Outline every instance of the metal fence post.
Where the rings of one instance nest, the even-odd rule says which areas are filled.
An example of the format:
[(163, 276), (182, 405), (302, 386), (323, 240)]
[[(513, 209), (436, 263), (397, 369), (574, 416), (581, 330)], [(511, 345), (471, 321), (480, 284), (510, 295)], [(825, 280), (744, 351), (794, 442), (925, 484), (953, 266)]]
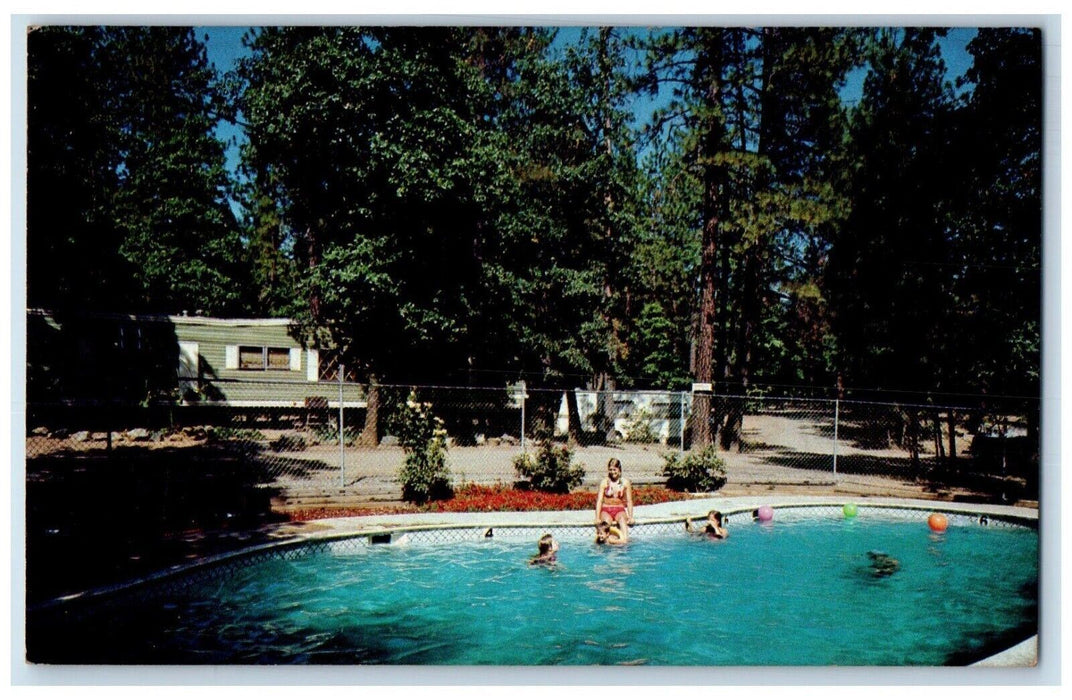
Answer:
[(838, 438), (839, 416), (839, 399), (835, 398), (834, 434), (833, 435), (833, 475), (835, 482), (837, 479), (837, 450)]
[(680, 440), (679, 445), (679, 451), (683, 454), (685, 450), (685, 412), (686, 406), (685, 397), (685, 393), (683, 390), (680, 394), (680, 400), (679, 405), (680, 409), (679, 430), (679, 436)]
[(521, 449), (523, 453), (526, 451), (525, 433), (525, 419), (527, 392), (527, 388), (525, 380), (520, 380), (520, 387), (521, 411), (520, 436), (520, 441)]
[(339, 419), (338, 423), (339, 437), (340, 461), (340, 489), (345, 489), (345, 441), (344, 434), (345, 430), (344, 419), (344, 365), (340, 363), (339, 368)]

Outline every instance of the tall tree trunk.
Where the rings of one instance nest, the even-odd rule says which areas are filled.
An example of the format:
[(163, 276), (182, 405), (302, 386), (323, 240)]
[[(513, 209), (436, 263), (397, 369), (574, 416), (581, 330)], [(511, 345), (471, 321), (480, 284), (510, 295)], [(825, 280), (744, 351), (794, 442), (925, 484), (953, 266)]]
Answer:
[[(722, 150), (724, 123), (718, 106), (720, 97), (722, 62), (722, 38), (719, 29), (707, 29), (697, 64), (698, 79), (706, 86), (707, 108), (700, 157), (703, 164), (703, 220), (700, 279), (701, 293), (695, 376), (697, 382), (714, 383), (714, 371), (716, 330), (724, 327), (725, 308), (719, 308), (719, 301), (725, 307), (725, 250), (720, 251), (720, 224), (722, 211), (725, 174), (724, 166), (714, 163), (714, 157)], [(696, 391), (693, 395), (692, 432), (693, 446), (703, 449), (713, 443), (711, 394)], [(720, 370), (725, 370), (725, 361), (720, 358)], [(718, 258), (721, 251), (724, 259)]]
[(597, 431), (599, 435), (599, 440), (605, 440), (612, 430), (615, 416), (615, 406), (613, 398), (614, 381), (607, 373), (601, 373), (597, 378), (596, 387), (596, 409)]
[(944, 443), (941, 436), (941, 425), (940, 416), (936, 408), (932, 418), (933, 422), (935, 451), (935, 458), (940, 463), (945, 461), (944, 447)]
[(920, 432), (919, 411), (914, 408), (909, 410), (909, 431), (910, 453), (910, 475), (913, 480), (918, 480), (921, 475), (920, 452), (920, 441), (919, 443)]
[(1029, 463), (1025, 474), (1026, 482), (1025, 486), (1028, 497), (1038, 498), (1038, 491), (1039, 487), (1041, 446), (1040, 439), (1040, 402), (1031, 402), (1026, 411), (1026, 432), (1031, 450)]
[(570, 388), (567, 392), (567, 410), (568, 440), (570, 444), (575, 446), (580, 444), (582, 440), (583, 434), (580, 417), (576, 389)]
[[(307, 251), (308, 261), (308, 269), (310, 273), (315, 272), (320, 263), (320, 247), (316, 235), (311, 227), (307, 227), (306, 232), (306, 240), (308, 247)], [(320, 315), (320, 309), (321, 303), (319, 287), (315, 283), (310, 285), (309, 290), (309, 305), (311, 316), (314, 326), (318, 326), (321, 320)]]
[(362, 432), (357, 439), (356, 444), (363, 447), (377, 447), (380, 441), (379, 426), (380, 388), (375, 374), (370, 375), (367, 396), (367, 405), (365, 421)]
[[(604, 206), (604, 229), (603, 292), (604, 298), (602, 306), (603, 319), (609, 332), (607, 344), (607, 370), (615, 365), (619, 355), (621, 344), (613, 308), (616, 291), (615, 287), (616, 257), (616, 238), (613, 220), (615, 201), (612, 181), (609, 176), (606, 181), (603, 194)], [(609, 55), (609, 44), (612, 31), (610, 27), (602, 27), (599, 33), (599, 43), (598, 60), (602, 80), (599, 106), (603, 114), (603, 146), (608, 175), (613, 169), (614, 145), (612, 135), (613, 124), (612, 113), (612, 68)]]
[(947, 415), (948, 427), (949, 457), (950, 465), (955, 464), (957, 457), (956, 432), (956, 410), (950, 409)]
[[(696, 352), (695, 373), (696, 381), (702, 383), (713, 383), (712, 365), (714, 352), (715, 310), (715, 262), (716, 236), (708, 231), (710, 227), (705, 225), (704, 229), (701, 262), (701, 296), (699, 334)], [(711, 392), (701, 391), (693, 393), (692, 413), (690, 419), (693, 423), (691, 433), (694, 446), (702, 449), (712, 444), (711, 413)]]
[[(754, 333), (759, 320), (759, 295), (760, 264), (757, 251), (752, 247), (746, 253), (742, 278), (741, 315), (738, 328), (736, 347), (736, 375), (740, 383), (740, 395), (747, 395), (750, 384), (750, 368)], [(721, 437), (721, 447), (728, 450), (735, 444), (741, 447), (740, 435), (743, 427), (743, 398), (730, 400), (728, 413)]]

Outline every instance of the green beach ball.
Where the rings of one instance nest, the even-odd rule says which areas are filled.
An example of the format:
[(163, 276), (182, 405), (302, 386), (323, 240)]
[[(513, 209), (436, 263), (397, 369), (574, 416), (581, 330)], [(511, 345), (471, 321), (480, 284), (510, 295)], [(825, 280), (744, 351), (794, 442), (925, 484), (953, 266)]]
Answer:
[(848, 503), (843, 506), (843, 514), (846, 519), (850, 519), (856, 517), (857, 513), (857, 508), (856, 504), (852, 503)]

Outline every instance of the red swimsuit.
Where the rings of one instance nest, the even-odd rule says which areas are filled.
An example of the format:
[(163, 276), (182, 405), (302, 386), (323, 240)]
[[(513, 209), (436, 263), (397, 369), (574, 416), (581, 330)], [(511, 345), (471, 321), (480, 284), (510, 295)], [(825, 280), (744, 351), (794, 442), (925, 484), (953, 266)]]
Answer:
[[(604, 494), (604, 498), (610, 498), (623, 499), (625, 492), (625, 487), (623, 483), (612, 484), (609, 480)], [(623, 505), (618, 505), (604, 504), (601, 508), (601, 513), (605, 513), (610, 517), (612, 521), (616, 521), (619, 514), (626, 512), (627, 508)]]

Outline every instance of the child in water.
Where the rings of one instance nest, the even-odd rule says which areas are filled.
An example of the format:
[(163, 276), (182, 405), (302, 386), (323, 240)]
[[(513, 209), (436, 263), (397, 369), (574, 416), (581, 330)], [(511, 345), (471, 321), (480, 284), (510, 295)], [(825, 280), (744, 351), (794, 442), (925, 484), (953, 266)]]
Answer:
[(708, 514), (707, 521), (703, 530), (695, 533), (692, 527), (691, 519), (685, 518), (685, 530), (691, 534), (700, 534), (705, 535), (713, 539), (724, 539), (728, 536), (728, 532), (723, 524), (723, 516), (718, 510), (711, 510)]
[(877, 578), (882, 578), (890, 576), (899, 569), (899, 561), (882, 552), (872, 550), (867, 553), (871, 561), (871, 575)]
[(601, 521), (596, 526), (596, 544), (624, 544), (627, 540), (628, 536), (623, 534), (618, 528), (605, 521)]
[(547, 533), (542, 536), (538, 542), (538, 554), (530, 561), (530, 565), (549, 565), (553, 566), (557, 560), (558, 543), (554, 539), (551, 534)]

